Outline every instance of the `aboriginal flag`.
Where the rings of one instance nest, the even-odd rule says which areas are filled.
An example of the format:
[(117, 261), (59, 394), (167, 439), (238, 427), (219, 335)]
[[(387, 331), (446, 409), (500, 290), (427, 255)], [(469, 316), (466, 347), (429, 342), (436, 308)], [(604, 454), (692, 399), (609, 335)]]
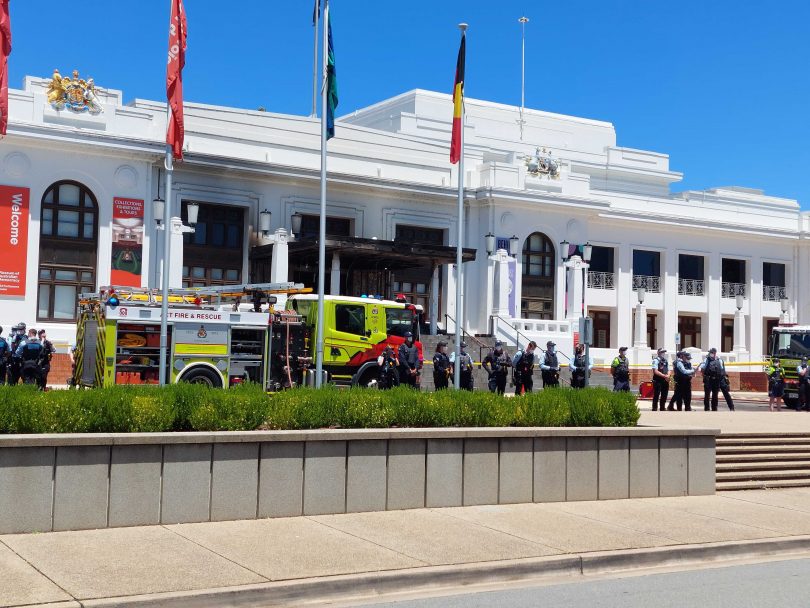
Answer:
[(453, 114), (452, 136), (450, 154), (450, 162), (453, 164), (457, 163), (461, 157), (462, 151), (462, 124), (465, 69), (466, 41), (466, 33), (463, 32), (458, 55), (453, 96), (454, 109)]

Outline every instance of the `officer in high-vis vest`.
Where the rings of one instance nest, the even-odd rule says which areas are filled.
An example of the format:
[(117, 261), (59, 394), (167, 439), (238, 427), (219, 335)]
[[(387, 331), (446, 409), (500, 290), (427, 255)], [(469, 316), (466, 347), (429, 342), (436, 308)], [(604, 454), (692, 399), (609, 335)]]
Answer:
[(620, 347), (618, 356), (614, 358), (611, 364), (611, 374), (613, 378), (613, 391), (619, 391), (630, 392), (630, 385), (629, 362), (626, 355), (627, 347)]

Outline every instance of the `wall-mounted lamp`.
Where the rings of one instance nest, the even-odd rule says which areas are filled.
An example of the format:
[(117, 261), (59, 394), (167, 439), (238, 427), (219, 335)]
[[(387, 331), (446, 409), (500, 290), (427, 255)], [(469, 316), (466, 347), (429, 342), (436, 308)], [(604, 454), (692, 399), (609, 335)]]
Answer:
[(583, 246), (583, 261), (586, 263), (590, 263), (592, 252), (592, 246), (589, 242), (585, 242), (587, 243)]
[(158, 167), (157, 195), (155, 199), (153, 199), (153, 216), (157, 224), (159, 225), (161, 224), (165, 208), (165, 201), (160, 195), (161, 171)]
[(303, 216), (297, 212), (291, 216), (291, 222), (292, 234), (295, 235), (300, 236), (302, 225)]
[(189, 225), (193, 226), (197, 224), (198, 220), (199, 208), (199, 204), (192, 202), (186, 203), (187, 215), (187, 220)]
[(569, 241), (565, 240), (560, 243), (560, 247), (561, 255), (563, 262), (567, 262), (570, 258), (570, 246)]

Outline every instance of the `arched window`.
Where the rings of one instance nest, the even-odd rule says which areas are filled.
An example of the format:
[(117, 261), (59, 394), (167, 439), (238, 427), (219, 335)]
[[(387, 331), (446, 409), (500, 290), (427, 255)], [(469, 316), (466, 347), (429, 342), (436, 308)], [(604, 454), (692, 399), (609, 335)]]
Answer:
[(524, 241), (522, 263), (522, 283), (521, 318), (548, 319), (553, 319), (554, 313), (554, 280), (556, 267), (555, 248), (548, 236), (539, 232), (534, 232)]
[(40, 242), (37, 320), (69, 322), (76, 319), (77, 295), (83, 291), (95, 291), (98, 224), (98, 206), (95, 196), (82, 184), (72, 181), (61, 181), (49, 186), (42, 199), (40, 223)]

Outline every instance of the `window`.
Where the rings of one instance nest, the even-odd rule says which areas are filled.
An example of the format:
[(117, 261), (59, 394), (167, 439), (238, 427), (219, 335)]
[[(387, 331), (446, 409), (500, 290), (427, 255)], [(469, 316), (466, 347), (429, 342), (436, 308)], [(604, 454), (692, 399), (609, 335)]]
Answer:
[(746, 283), (746, 264), (744, 260), (728, 259), (724, 258), (722, 261), (722, 282), (727, 283), (742, 284)]
[(592, 311), (591, 315), (593, 319), (593, 346), (596, 348), (610, 348), (611, 344), (611, 316), (609, 311)]
[(410, 243), (427, 244), (440, 246), (444, 244), (444, 230), (440, 229), (420, 227), (416, 226), (396, 225), (395, 241), (406, 241)]
[(633, 275), (640, 276), (660, 277), (660, 252), (649, 251), (645, 250), (633, 250)]
[(593, 246), (592, 251), (591, 260), (589, 266), (589, 272), (596, 272), (613, 273), (615, 268), (614, 263), (614, 254), (615, 250), (613, 247)]
[[(238, 284), (242, 279), (244, 219), (244, 209), (239, 207), (199, 203), (198, 222), (195, 227), (195, 233), (184, 233), (183, 269), (183, 287), (196, 287)], [(182, 204), (182, 220), (187, 223), (187, 201)]]
[(50, 186), (43, 195), (41, 208), (37, 319), (41, 321), (76, 321), (77, 294), (95, 290), (95, 277), (97, 250), (98, 216), (98, 204), (92, 192), (78, 182), (62, 181)]
[(721, 339), (721, 352), (730, 352), (733, 350), (734, 330), (734, 318), (722, 318)]
[(522, 318), (543, 319), (554, 319), (554, 281), (556, 266), (555, 248), (548, 236), (539, 232), (530, 235), (524, 243), (522, 262), (522, 287), (521, 314)]
[(678, 331), (681, 335), (681, 348), (701, 348), (701, 318), (689, 316), (678, 316)]
[(689, 280), (704, 280), (704, 257), (701, 256), (681, 254), (679, 257), (679, 278)]
[[(349, 237), (353, 236), (352, 223), (352, 219), (326, 216), (326, 232), (327, 236), (342, 237)], [(301, 230), (301, 236), (309, 238), (317, 238), (320, 231), (320, 215), (302, 215)]]
[(395, 336), (404, 337), (407, 331), (414, 333), (414, 320), (415, 315), (413, 311), (405, 308), (385, 308), (387, 336)]
[(764, 262), (763, 265), (763, 284), (769, 286), (786, 287), (785, 278), (786, 273), (785, 270), (785, 264)]
[(553, 244), (547, 236), (541, 233), (534, 233), (525, 241), (523, 251), (523, 274), (533, 277), (553, 278), (555, 267), (555, 252)]
[(358, 335), (365, 335), (365, 305), (349, 305), (337, 304), (335, 307), (335, 327), (337, 331)]

